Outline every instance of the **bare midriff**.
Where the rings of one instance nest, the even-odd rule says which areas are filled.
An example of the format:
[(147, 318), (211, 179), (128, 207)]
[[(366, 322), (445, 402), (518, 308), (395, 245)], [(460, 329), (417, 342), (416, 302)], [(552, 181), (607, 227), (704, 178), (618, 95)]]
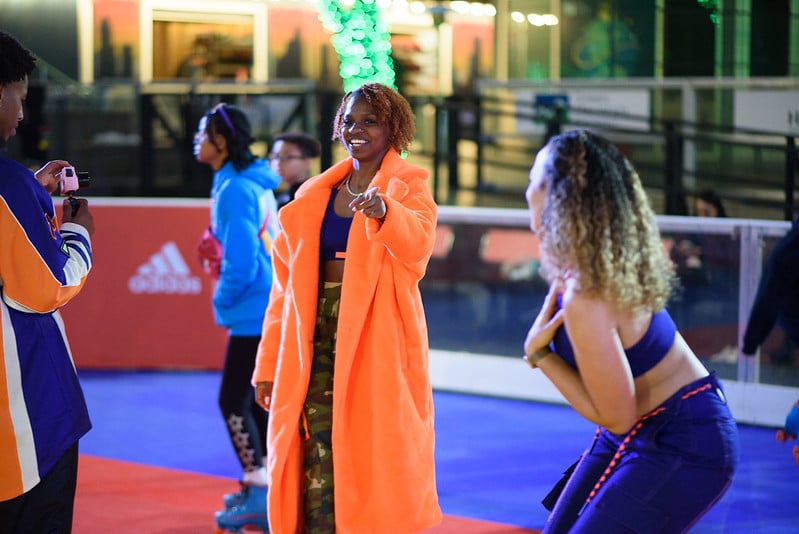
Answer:
[(344, 260), (328, 260), (322, 262), (321, 268), (322, 282), (336, 282), (341, 283), (343, 279), (344, 265)]

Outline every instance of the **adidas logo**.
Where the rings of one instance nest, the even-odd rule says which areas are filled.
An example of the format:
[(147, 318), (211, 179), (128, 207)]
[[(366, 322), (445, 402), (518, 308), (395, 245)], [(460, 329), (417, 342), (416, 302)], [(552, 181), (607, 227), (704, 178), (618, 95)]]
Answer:
[(135, 294), (147, 293), (182, 294), (195, 295), (201, 292), (202, 287), (200, 278), (192, 275), (177, 246), (172, 240), (162, 246), (159, 252), (151, 256), (149, 260), (138, 268), (137, 273), (128, 280), (128, 286), (130, 291)]

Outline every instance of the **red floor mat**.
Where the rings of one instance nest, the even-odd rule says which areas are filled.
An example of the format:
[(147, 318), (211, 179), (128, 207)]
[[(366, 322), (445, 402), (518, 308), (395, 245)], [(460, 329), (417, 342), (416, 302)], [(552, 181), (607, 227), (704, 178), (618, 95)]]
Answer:
[[(100, 532), (112, 534), (193, 534), (214, 532), (213, 512), (221, 508), (221, 495), (238, 489), (236, 483), (230, 479), (90, 456), (81, 454), (80, 459), (73, 534), (94, 534)], [(428, 531), (427, 534), (532, 534), (538, 531), (500, 524), (445, 515), (442, 525)]]

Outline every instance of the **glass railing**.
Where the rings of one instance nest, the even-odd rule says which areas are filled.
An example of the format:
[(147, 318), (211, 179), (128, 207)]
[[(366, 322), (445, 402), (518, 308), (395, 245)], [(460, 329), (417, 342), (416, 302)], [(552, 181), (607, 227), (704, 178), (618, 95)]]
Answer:
[[(799, 398), (799, 352), (776, 325), (755, 356), (743, 356), (739, 347), (756, 291), (762, 265), (769, 252), (790, 226), (789, 222), (742, 219), (657, 216), (664, 246), (677, 266), (681, 286), (667, 306), (681, 333), (707, 368), (715, 372), (734, 390), (739, 402), (745, 404), (743, 420), (757, 423), (771, 420), (762, 414), (769, 406), (756, 407), (757, 401), (772, 402), (776, 387), (775, 413), (784, 411), (784, 399)], [(518, 209), (457, 208), (442, 206), (440, 210), (436, 248), (427, 273), (421, 284), (428, 324), (431, 349), (442, 352), (500, 357), (500, 367), (504, 358), (520, 358), (525, 335), (543, 300), (548, 286), (538, 273), (538, 240), (529, 232), (527, 211)], [(504, 394), (502, 377), (496, 379), (496, 388), (486, 387), (480, 392)], [(457, 366), (469, 360), (461, 358)]]

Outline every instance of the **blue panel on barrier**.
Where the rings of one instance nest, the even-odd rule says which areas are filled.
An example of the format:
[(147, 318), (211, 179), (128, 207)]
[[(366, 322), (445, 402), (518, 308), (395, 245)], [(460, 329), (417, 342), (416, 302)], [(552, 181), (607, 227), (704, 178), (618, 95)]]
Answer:
[(549, 107), (553, 108), (558, 107), (569, 107), (569, 98), (567, 94), (536, 94), (534, 104), (537, 107)]

